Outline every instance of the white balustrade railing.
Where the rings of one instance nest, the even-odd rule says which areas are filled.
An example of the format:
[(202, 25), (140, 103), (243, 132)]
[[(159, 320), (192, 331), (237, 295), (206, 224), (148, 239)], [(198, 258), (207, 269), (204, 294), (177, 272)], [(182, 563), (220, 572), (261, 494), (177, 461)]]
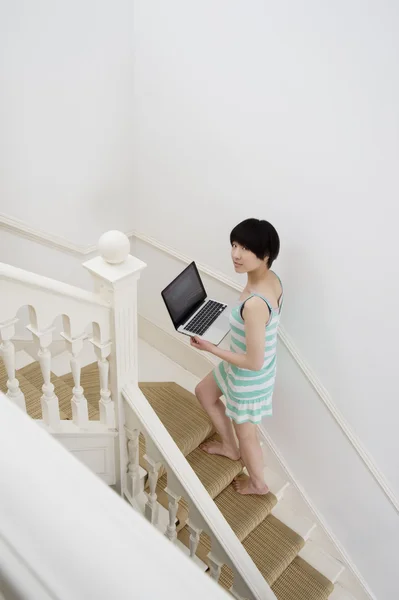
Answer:
[[(172, 542), (176, 540), (176, 518), (177, 504), (180, 497), (184, 497), (189, 507), (190, 556), (194, 557), (199, 541), (200, 533), (205, 532), (210, 536), (212, 543), (211, 550), (207, 558), (211, 576), (216, 582), (220, 577), (222, 565), (227, 564), (234, 572), (234, 582), (231, 592), (237, 599), (262, 600), (277, 600), (275, 595), (193, 470), (135, 382), (124, 387), (122, 394), (125, 401), (124, 410), (128, 429), (130, 433), (129, 438), (136, 440), (139, 430), (146, 438), (146, 454), (144, 458), (148, 466), (148, 475), (149, 491), (145, 508), (145, 515), (150, 523), (157, 524), (159, 505), (157, 501), (156, 490), (159, 469), (162, 464), (167, 471), (167, 486), (166, 490), (169, 500), (169, 522), (165, 530), (165, 536)], [(125, 487), (129, 487), (126, 482), (131, 476), (130, 469), (125, 476)]]
[[(208, 577), (142, 517), (98, 478), (77, 461), (56, 441), (13, 405), (6, 396), (0, 393), (0, 463), (1, 483), (0, 506), (0, 596), (21, 600), (100, 600), (136, 598), (142, 600), (169, 598), (176, 600), (202, 600), (206, 598), (214, 600), (228, 600), (228, 594)], [(18, 444), (14, 438), (18, 430)]]
[[(94, 278), (95, 292), (91, 292), (5, 264), (0, 263), (0, 351), (7, 374), (7, 397), (22, 409), (26, 410), (24, 396), (17, 377), (14, 338), (18, 312), (21, 307), (29, 306), (29, 322), (26, 327), (32, 336), (42, 376), (42, 389), (41, 406), (43, 423), (54, 433), (64, 431), (66, 422), (61, 420), (59, 405), (51, 375), (52, 359), (51, 348), (55, 333), (53, 323), (62, 315), (63, 331), (58, 332), (64, 340), (69, 359), (73, 382), (71, 397), (72, 420), (78, 431), (88, 431), (90, 424), (87, 400), (81, 382), (81, 356), (85, 343), (91, 343), (98, 363), (100, 390), (98, 401), (101, 425), (107, 430), (115, 430), (119, 418), (118, 429), (125, 448), (125, 433), (123, 425), (123, 417), (115, 404), (120, 402), (120, 389), (128, 381), (137, 380), (137, 279), (145, 264), (129, 255), (129, 242), (125, 235), (119, 232), (109, 232), (101, 238), (99, 245), (102, 255), (86, 262), (84, 266)], [(87, 328), (92, 328), (93, 334), (88, 337)], [(112, 369), (112, 389), (110, 385), (110, 369)]]
[[(111, 305), (100, 294), (94, 293), (5, 264), (0, 263), (0, 281), (1, 289), (0, 312), (0, 353), (8, 375), (7, 396), (22, 409), (26, 410), (25, 401), (16, 373), (16, 360), (13, 340), (15, 336), (15, 327), (18, 322), (17, 314), (20, 308), (29, 306), (29, 323), (25, 326), (32, 336), (42, 376), (42, 390), (41, 405), (43, 422), (52, 432), (62, 432), (62, 426), (58, 400), (51, 378), (52, 355), (50, 350), (53, 340), (54, 331), (53, 322), (62, 314), (64, 331), (60, 333), (70, 354), (70, 363), (74, 384), (71, 398), (73, 422), (79, 429), (84, 430), (88, 427), (88, 410), (83, 388), (80, 385), (81, 370), (79, 356), (83, 349), (84, 340), (87, 336), (84, 329), (91, 325), (94, 329), (96, 340), (92, 340), (96, 345), (110, 348), (111, 324)], [(108, 390), (106, 411), (102, 410), (100, 402), (101, 421), (110, 429), (115, 427), (114, 407)]]

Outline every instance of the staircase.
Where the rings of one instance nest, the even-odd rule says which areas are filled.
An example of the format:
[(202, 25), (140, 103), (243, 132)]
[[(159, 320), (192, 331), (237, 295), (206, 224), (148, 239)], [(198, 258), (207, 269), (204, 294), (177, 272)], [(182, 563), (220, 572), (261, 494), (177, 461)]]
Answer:
[[(240, 461), (232, 461), (224, 457), (208, 454), (197, 448), (203, 441), (215, 435), (210, 421), (193, 395), (175, 383), (141, 383), (140, 387), (146, 398), (168, 431), (261, 573), (279, 600), (327, 600), (335, 587), (332, 583), (298, 555), (305, 545), (305, 540), (271, 513), (277, 503), (277, 497), (271, 493), (265, 496), (242, 496), (233, 490), (232, 481), (243, 473), (243, 466)], [(27, 412), (33, 418), (41, 418), (42, 375), (39, 363), (34, 362), (17, 371), (20, 387), (25, 396)], [(83, 368), (81, 372), (81, 382), (87, 400), (90, 420), (99, 420), (98, 400), (100, 396), (100, 387), (97, 362)], [(58, 397), (62, 419), (72, 420), (71, 400), (74, 383), (72, 373), (59, 377), (52, 374), (51, 379)], [(189, 508), (186, 499), (182, 498), (178, 501), (176, 530), (177, 539), (185, 548), (190, 548)], [(204, 569), (213, 569), (208, 557), (211, 550), (211, 539), (206, 533), (201, 533), (195, 553)], [(160, 471), (156, 488), (157, 500), (167, 511), (169, 507), (169, 498), (167, 492), (167, 474)], [(218, 581), (227, 591), (233, 586), (233, 572), (227, 565), (219, 566)], [(140, 434), (139, 443), (140, 465), (146, 469), (146, 445), (144, 436)], [(7, 392), (7, 374), (2, 364), (0, 370), (0, 390)]]
[[(226, 590), (238, 600), (353, 600), (352, 596), (335, 583), (345, 567), (332, 557), (322, 558), (309, 539), (314, 523), (295, 514), (289, 514), (281, 501), (287, 482), (277, 485), (275, 475), (269, 470), (266, 480), (271, 491), (267, 496), (242, 496), (233, 491), (232, 481), (243, 474), (243, 463), (206, 453), (198, 448), (201, 443), (216, 434), (210, 421), (193, 394), (172, 382), (138, 383), (137, 283), (145, 264), (128, 253), (128, 239), (118, 232), (108, 232), (100, 241), (102, 254), (83, 264), (93, 277), (95, 291), (91, 292), (0, 263), (1, 304), (0, 309), (0, 390), (6, 394), (7, 400), (20, 408), (109, 485), (114, 485), (116, 490), (157, 529), (220, 585), (221, 595)], [(33, 338), (20, 354), (16, 350), (22, 346), (16, 336), (21, 307), (29, 307), (29, 316), (22, 323)], [(68, 366), (53, 361), (54, 341), (58, 349), (62, 338)], [(57, 329), (59, 321), (62, 315), (62, 330)]]

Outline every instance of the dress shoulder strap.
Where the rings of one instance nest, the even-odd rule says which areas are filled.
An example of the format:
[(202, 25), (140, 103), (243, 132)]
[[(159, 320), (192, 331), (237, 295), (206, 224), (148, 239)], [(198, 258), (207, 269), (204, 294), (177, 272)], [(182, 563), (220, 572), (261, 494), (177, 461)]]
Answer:
[(246, 302), (252, 298), (254, 297), (258, 297), (265, 301), (271, 314), (272, 314), (273, 310), (274, 310), (271, 304), (267, 299), (267, 298), (260, 294), (256, 293), (252, 293), (251, 295), (242, 302), (240, 309), (240, 315), (243, 320), (243, 310)]

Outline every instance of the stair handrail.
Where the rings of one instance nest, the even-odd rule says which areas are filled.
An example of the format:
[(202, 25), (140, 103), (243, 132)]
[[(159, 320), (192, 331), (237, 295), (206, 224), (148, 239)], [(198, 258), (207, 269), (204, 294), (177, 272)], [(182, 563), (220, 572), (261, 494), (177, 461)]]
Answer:
[[(262, 600), (276, 600), (276, 596), (237, 537), (221, 512), (157, 415), (136, 383), (129, 383), (122, 391), (122, 395), (128, 406), (128, 410), (124, 409), (127, 425), (131, 428), (137, 427), (151, 444), (152, 450), (147, 450), (147, 454), (154, 460), (160, 460), (168, 470), (168, 487), (177, 495), (182, 490), (187, 501), (193, 505), (208, 529), (216, 539), (217, 547), (221, 548), (240, 579), (239, 586), (234, 582), (234, 590), (240, 589), (240, 597)], [(246, 593), (252, 594), (243, 596), (242, 588)], [(132, 424), (132, 415), (136, 422)]]
[(29, 287), (44, 290), (60, 296), (72, 298), (88, 304), (93, 304), (109, 308), (109, 303), (97, 294), (76, 286), (65, 283), (55, 279), (44, 276), (4, 263), (0, 262), (0, 279), (17, 282)]

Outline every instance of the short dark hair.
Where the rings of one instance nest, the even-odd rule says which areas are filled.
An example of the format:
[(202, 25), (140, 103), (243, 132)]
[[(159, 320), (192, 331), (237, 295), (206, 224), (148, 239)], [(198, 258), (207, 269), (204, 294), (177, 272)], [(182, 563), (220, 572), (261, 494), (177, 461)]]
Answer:
[(230, 238), (231, 244), (236, 243), (247, 248), (262, 260), (268, 257), (267, 266), (270, 268), (277, 257), (280, 249), (280, 242), (278, 234), (276, 230), (272, 224), (265, 220), (261, 220), (254, 218), (250, 218), (241, 222), (231, 231)]

